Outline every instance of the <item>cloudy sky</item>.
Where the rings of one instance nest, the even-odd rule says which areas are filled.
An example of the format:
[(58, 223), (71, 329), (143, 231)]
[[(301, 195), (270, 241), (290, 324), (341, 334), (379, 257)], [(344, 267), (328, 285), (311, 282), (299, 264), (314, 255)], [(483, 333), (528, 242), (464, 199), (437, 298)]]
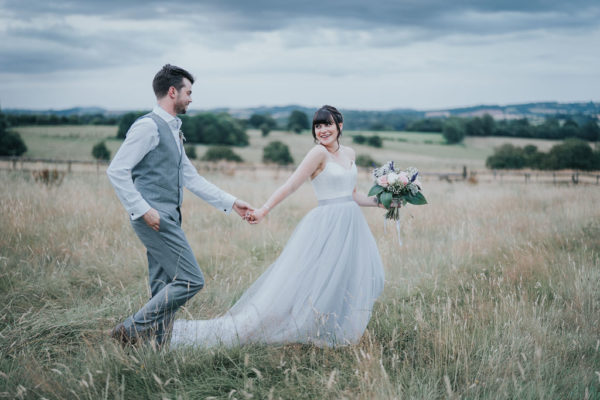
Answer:
[(195, 77), (192, 109), (298, 104), (312, 107), (327, 103), (348, 109), (382, 109), (405, 108), (430, 109), (481, 104), (506, 104), (534, 101), (600, 101), (600, 3), (596, 0), (374, 0), (314, 1), (256, 0), (158, 1), (96, 0), (0, 0), (0, 107), (9, 108), (57, 109), (78, 106), (99, 106), (113, 110), (148, 108), (155, 104), (150, 81), (163, 64), (172, 63), (188, 69)]

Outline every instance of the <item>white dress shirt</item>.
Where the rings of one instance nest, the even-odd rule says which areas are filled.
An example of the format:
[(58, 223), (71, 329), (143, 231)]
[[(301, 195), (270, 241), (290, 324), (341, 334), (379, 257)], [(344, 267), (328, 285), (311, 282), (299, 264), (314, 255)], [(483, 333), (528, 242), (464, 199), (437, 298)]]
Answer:
[[(121, 202), (129, 214), (132, 220), (139, 218), (152, 208), (143, 198), (134, 185), (132, 177), (132, 170), (145, 156), (149, 152), (156, 148), (160, 140), (157, 125), (151, 118), (143, 118), (136, 121), (129, 130), (124, 141), (107, 169), (107, 174)], [(184, 151), (182, 164), (183, 170), (183, 185), (193, 193), (215, 207), (221, 209), (228, 214), (231, 210), (236, 199), (235, 197), (222, 190), (199, 175), (196, 169), (189, 160)], [(182, 120), (173, 116), (157, 105), (152, 110), (167, 123), (171, 131), (181, 153), (183, 149), (179, 135)]]

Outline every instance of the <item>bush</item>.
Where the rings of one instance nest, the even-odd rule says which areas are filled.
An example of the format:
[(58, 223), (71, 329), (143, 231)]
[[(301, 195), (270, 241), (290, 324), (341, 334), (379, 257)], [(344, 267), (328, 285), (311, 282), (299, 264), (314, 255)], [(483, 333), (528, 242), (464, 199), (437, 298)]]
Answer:
[(27, 148), (19, 133), (12, 131), (8, 131), (0, 135), (0, 156), (19, 156), (26, 152)]
[(359, 144), (363, 144), (367, 141), (367, 137), (359, 134), (360, 135), (356, 135), (352, 136), (352, 138), (353, 142)]
[(486, 161), (486, 167), (493, 169), (518, 169), (526, 166), (526, 158), (523, 149), (510, 144), (505, 144), (495, 149), (494, 154), (488, 157)]
[(465, 136), (465, 129), (463, 125), (459, 120), (455, 119), (448, 119), (444, 124), (442, 133), (448, 144), (456, 144), (462, 142)]
[(185, 144), (184, 147), (185, 152), (189, 160), (190, 159), (196, 159), (197, 157), (196, 148), (194, 145), (190, 144)]
[(374, 147), (381, 148), (383, 143), (381, 137), (374, 135), (375, 136), (370, 136), (367, 140), (367, 144)]
[(289, 150), (288, 146), (283, 143), (279, 141), (273, 141), (268, 144), (263, 150), (263, 162), (268, 163), (270, 162), (282, 165), (290, 164), (294, 162)]
[(240, 156), (233, 151), (230, 147), (224, 146), (210, 146), (207, 150), (201, 160), (210, 161), (215, 161), (224, 160), (237, 162), (241, 162), (244, 160)]
[(95, 159), (98, 160), (109, 160), (110, 158), (110, 152), (106, 146), (105, 142), (101, 141), (93, 146), (92, 150), (92, 154)]
[(5, 114), (0, 111), (0, 156), (19, 156), (26, 152), (27, 148), (19, 133), (12, 131), (8, 130), (8, 123)]
[(371, 156), (363, 154), (359, 154), (356, 158), (355, 163), (357, 166), (362, 167), (370, 167), (375, 168), (378, 164)]

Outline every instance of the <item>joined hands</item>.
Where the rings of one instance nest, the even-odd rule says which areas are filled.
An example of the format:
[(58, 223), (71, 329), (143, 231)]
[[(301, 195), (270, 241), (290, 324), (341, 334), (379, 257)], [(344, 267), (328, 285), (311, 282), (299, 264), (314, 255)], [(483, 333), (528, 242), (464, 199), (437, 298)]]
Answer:
[(233, 209), (237, 214), (241, 216), (243, 220), (244, 220), (251, 224), (257, 224), (265, 217), (268, 212), (267, 208), (263, 207), (257, 210), (246, 202), (238, 199), (234, 202)]

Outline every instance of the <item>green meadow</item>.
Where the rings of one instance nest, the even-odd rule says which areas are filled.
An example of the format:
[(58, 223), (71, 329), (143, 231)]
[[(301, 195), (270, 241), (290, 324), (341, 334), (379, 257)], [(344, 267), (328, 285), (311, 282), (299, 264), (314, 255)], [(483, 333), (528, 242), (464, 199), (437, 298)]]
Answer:
[[(327, 349), (295, 344), (276, 346), (243, 346), (234, 348), (158, 350), (148, 345), (123, 349), (108, 337), (108, 331), (119, 321), (137, 309), (148, 299), (146, 255), (103, 171), (67, 174), (59, 186), (36, 183), (29, 171), (0, 170), (0, 398), (63, 399), (542, 399), (600, 399), (600, 190), (594, 185), (571, 185), (449, 182), (431, 178), (423, 180), (429, 205), (402, 209), (402, 247), (398, 246), (394, 229), (384, 230), (382, 209), (363, 209), (379, 248), (386, 272), (385, 291), (376, 304), (366, 333), (358, 345)], [(226, 216), (186, 191), (183, 207), (183, 227), (206, 278), (206, 287), (179, 312), (180, 318), (210, 318), (225, 312), (246, 288), (275, 260), (297, 223), (316, 203), (308, 182), (257, 226), (250, 226), (233, 215)], [(440, 135), (383, 132), (383, 149), (352, 145), (349, 136), (374, 132), (344, 132), (343, 142), (381, 162), (389, 159), (424, 170), (460, 169), (462, 165), (483, 169), (486, 157), (503, 138), (469, 139), (461, 146), (444, 145)], [(113, 139), (116, 127), (19, 127), (29, 149), (28, 157), (91, 160), (91, 146), (105, 137), (113, 155), (120, 142)], [(226, 190), (258, 206), (286, 179), (290, 171), (273, 169), (232, 169), (227, 172), (208, 172), (205, 177)], [(250, 147), (234, 149), (249, 164), (260, 163), (264, 144), (277, 139), (287, 143), (297, 164), (313, 143), (309, 133), (298, 135), (277, 131), (263, 139), (257, 131), (250, 131)], [(358, 188), (367, 192), (372, 180), (365, 171), (359, 175)], [(551, 141), (525, 141), (546, 150)], [(197, 146), (199, 157), (205, 146)]]

